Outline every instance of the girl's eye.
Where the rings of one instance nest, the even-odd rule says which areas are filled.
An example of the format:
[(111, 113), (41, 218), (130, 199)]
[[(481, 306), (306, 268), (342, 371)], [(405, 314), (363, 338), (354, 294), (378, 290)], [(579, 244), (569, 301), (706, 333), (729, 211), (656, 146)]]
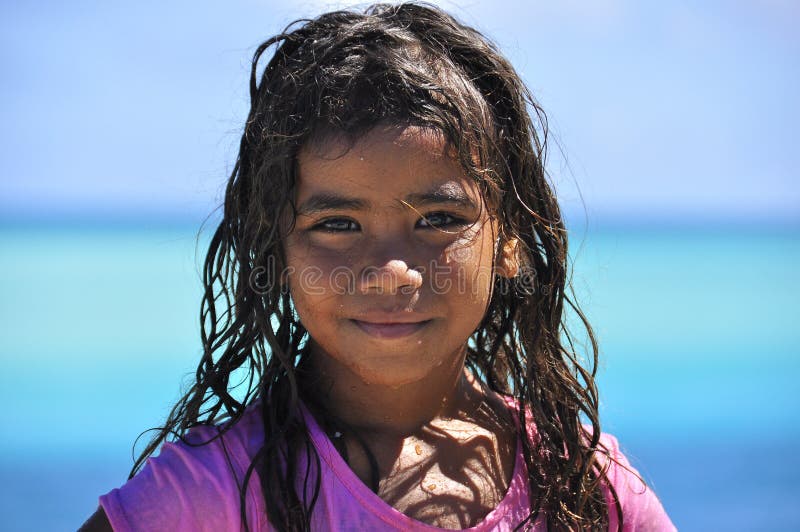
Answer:
[(352, 220), (341, 218), (333, 218), (320, 222), (312, 227), (312, 229), (331, 233), (335, 233), (355, 231), (359, 230), (358, 224)]
[(442, 228), (463, 223), (463, 220), (447, 213), (441, 212), (433, 212), (435, 213), (426, 214), (417, 224), (418, 227), (427, 228)]

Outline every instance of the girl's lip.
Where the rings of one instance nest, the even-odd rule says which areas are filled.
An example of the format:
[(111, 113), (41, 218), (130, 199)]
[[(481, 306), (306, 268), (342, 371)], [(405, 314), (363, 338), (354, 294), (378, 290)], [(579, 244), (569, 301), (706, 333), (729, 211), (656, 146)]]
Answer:
[(369, 322), (353, 319), (352, 321), (363, 331), (369, 335), (374, 337), (391, 339), (396, 338), (400, 338), (414, 334), (423, 328), (428, 324), (430, 320), (406, 323), (398, 322), (389, 322), (383, 323)]

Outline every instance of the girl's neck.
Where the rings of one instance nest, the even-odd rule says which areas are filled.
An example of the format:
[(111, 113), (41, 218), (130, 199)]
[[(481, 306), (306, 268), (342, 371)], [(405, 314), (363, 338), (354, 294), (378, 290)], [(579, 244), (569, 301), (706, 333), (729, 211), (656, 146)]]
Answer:
[(464, 366), (465, 349), (453, 355), (451, 366), (441, 365), (421, 380), (395, 387), (384, 384), (368, 383), (330, 357), (307, 355), (299, 371), (304, 395), (315, 416), (348, 466), (358, 478), (388, 504), (412, 518), (443, 528), (460, 528), (473, 526), (500, 504), (512, 480), (516, 454), (516, 432), (507, 406), (501, 397), (482, 385)]
[(317, 409), (321, 409), (324, 417), (333, 419), (352, 430), (387, 436), (404, 436), (413, 434), (435, 419), (459, 418), (461, 413), (468, 412), (481, 401), (483, 394), (480, 386), (471, 374), (464, 367), (466, 348), (451, 358), (452, 363), (448, 366), (441, 366), (421, 380), (394, 386), (382, 383), (367, 382), (348, 368), (338, 364), (327, 356), (315, 356), (313, 346), (300, 374), (306, 397), (311, 397)]

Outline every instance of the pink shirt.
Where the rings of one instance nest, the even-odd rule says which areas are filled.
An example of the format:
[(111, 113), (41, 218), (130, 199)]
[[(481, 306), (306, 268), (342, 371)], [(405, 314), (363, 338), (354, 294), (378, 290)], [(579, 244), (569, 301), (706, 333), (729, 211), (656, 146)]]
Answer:
[[(241, 531), (239, 486), (254, 454), (263, 443), (263, 428), (257, 406), (252, 405), (238, 423), (221, 438), (209, 444), (193, 447), (180, 442), (164, 444), (159, 456), (149, 458), (145, 466), (131, 481), (99, 498), (114, 531)], [(412, 519), (390, 506), (364, 485), (347, 465), (311, 415), (303, 409), (312, 442), (320, 456), (320, 495), (312, 516), (312, 530), (358, 531), (371, 530), (436, 531), (441, 529)], [(643, 484), (620, 451), (616, 439), (604, 434), (602, 440), (619, 464), (611, 463), (609, 476), (622, 504), (625, 531), (642, 530), (652, 531), (675, 530), (654, 493)], [(529, 514), (527, 472), (519, 444), (515, 467), (507, 493), (501, 503), (470, 531), (510, 531)], [(259, 480), (254, 472), (249, 482), (247, 493), (247, 518), (250, 531), (272, 531), (267, 518)], [(193, 442), (206, 441), (217, 432), (212, 426), (192, 430), (187, 440)], [(617, 530), (616, 510), (610, 510), (610, 530)], [(543, 520), (539, 518), (533, 531), (547, 530)]]

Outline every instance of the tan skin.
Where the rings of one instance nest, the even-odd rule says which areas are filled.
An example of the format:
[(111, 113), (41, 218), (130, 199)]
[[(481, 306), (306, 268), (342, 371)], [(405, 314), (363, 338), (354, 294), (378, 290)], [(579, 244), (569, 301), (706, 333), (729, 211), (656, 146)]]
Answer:
[[(514, 464), (515, 439), (505, 405), (497, 401), (466, 373), (450, 400), (461, 407), (457, 408), (445, 403), (435, 416), (411, 430), (403, 430), (386, 424), (366, 426), (357, 424), (351, 428), (367, 445), (377, 461), (379, 483), (377, 495), (390, 505), (412, 518), (442, 528), (459, 529), (474, 526), (500, 503), (510, 483)], [(345, 431), (342, 437), (346, 446), (349, 466), (365, 484), (370, 485), (372, 469), (362, 445), (357, 442), (354, 434)]]
[[(482, 319), (490, 298), (493, 275), (514, 276), (517, 270), (513, 242), (499, 243), (497, 226), (475, 185), (449, 151), (440, 135), (416, 127), (376, 128), (351, 146), (335, 139), (304, 148), (298, 158), (297, 220), (285, 243), (289, 285), (297, 313), (310, 335), (309, 356), (301, 374), (321, 405), (345, 427), (339, 445), (345, 447), (350, 468), (369, 486), (372, 470), (360, 438), (378, 463), (378, 497), (411, 518), (442, 528), (457, 529), (474, 526), (500, 503), (512, 478), (517, 437), (506, 402), (479, 382), (464, 368), (467, 340)], [(84, 530), (111, 530), (101, 508), (84, 526)]]
[[(500, 252), (500, 264), (494, 264), (498, 243), (496, 222), (491, 217), (474, 182), (467, 177), (459, 162), (450, 156), (441, 135), (414, 127), (402, 128), (376, 128), (351, 146), (336, 138), (306, 148), (299, 154), (298, 217), (286, 246), (287, 264), (294, 272), (289, 281), (295, 308), (311, 336), (309, 369), (319, 402), (353, 432), (343, 432), (351, 469), (369, 486), (371, 469), (365, 453), (355, 436), (361, 437), (378, 462), (378, 496), (411, 518), (444, 528), (472, 527), (501, 502), (512, 476), (516, 441), (507, 406), (498, 396), (479, 384), (464, 368), (467, 340), (484, 316), (491, 293), (493, 274), (514, 276), (516, 269), (511, 243)], [(314, 279), (304, 278), (301, 273), (312, 269), (321, 274)]]

